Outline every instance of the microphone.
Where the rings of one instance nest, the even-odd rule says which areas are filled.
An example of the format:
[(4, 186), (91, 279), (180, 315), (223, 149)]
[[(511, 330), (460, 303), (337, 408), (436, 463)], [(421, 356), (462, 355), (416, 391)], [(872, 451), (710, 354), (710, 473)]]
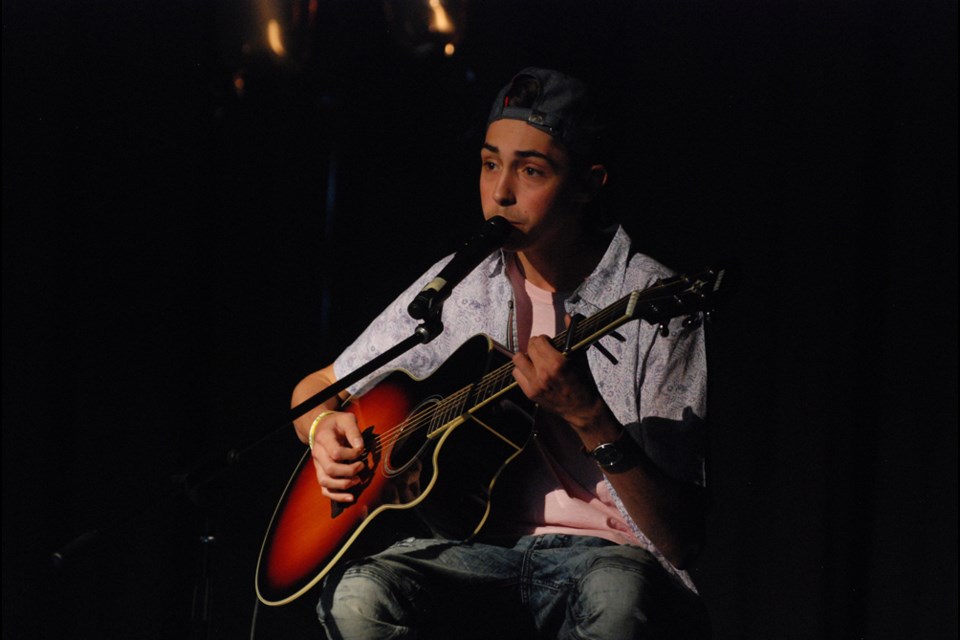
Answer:
[(435, 278), (418, 294), (408, 307), (408, 312), (414, 319), (423, 320), (438, 310), (454, 288), (474, 269), (495, 250), (502, 246), (513, 229), (512, 225), (502, 216), (495, 216), (484, 222), (479, 233), (467, 241)]

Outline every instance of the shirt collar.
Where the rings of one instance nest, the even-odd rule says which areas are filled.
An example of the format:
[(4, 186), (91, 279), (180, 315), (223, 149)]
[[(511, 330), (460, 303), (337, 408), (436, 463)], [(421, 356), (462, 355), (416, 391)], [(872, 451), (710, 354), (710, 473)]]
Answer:
[[(600, 310), (615, 302), (621, 297), (622, 286), (631, 250), (631, 240), (622, 226), (618, 225), (607, 231), (612, 231), (611, 240), (600, 261), (591, 273), (571, 295), (567, 300), (576, 305), (582, 301)], [(506, 253), (501, 249), (490, 257), (484, 270), (488, 278), (494, 278), (502, 274), (506, 275)]]
[(592, 272), (574, 292), (569, 301), (574, 304), (578, 304), (581, 300), (597, 309), (601, 309), (617, 301), (622, 295), (622, 287), (631, 250), (631, 241), (624, 229), (618, 225), (614, 230), (611, 240), (602, 258)]

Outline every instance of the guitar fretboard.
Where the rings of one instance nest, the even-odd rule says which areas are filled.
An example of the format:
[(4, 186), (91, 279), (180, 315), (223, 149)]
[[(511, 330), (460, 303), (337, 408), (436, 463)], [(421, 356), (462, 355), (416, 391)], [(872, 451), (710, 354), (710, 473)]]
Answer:
[[(559, 350), (571, 353), (579, 350), (593, 342), (622, 324), (632, 319), (631, 309), (635, 304), (639, 292), (634, 292), (589, 318), (581, 319), (573, 324), (573, 333), (571, 337), (569, 329), (562, 332), (551, 340), (552, 345)], [(466, 408), (468, 398), (473, 398), (469, 404), (479, 406), (516, 385), (512, 375), (514, 368), (513, 362), (508, 362), (486, 374), (475, 384), (462, 390), (465, 394), (461, 410)]]
[[(724, 270), (705, 270), (695, 277), (679, 276), (661, 281), (643, 291), (635, 291), (588, 318), (579, 317), (565, 330), (551, 340), (552, 345), (561, 352), (574, 353), (592, 344), (625, 323), (640, 318), (656, 324), (683, 314), (701, 311), (707, 308), (713, 295), (719, 287)], [(384, 433), (373, 445), (373, 449), (379, 449), (412, 430), (426, 427), (431, 434), (516, 386), (513, 376), (514, 363), (509, 361), (484, 375), (477, 381), (451, 394), (438, 402), (411, 415), (390, 432)]]

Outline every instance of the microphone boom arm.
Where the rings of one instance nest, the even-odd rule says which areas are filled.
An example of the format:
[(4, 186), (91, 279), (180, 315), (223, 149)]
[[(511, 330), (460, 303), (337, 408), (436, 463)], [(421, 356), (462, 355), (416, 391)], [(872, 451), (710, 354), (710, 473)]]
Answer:
[(408, 307), (409, 316), (417, 320), (438, 317), (443, 303), (457, 285), (484, 260), (494, 251), (502, 246), (513, 229), (512, 225), (503, 216), (495, 216), (486, 221), (478, 234), (466, 242), (434, 279), (423, 288)]

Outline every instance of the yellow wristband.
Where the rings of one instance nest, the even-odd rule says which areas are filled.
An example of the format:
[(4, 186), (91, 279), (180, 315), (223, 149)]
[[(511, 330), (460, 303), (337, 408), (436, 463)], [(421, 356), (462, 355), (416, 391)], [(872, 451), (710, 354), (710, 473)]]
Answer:
[(327, 416), (336, 412), (327, 410), (322, 412), (315, 417), (311, 425), (309, 430), (308, 441), (310, 449), (312, 450), (314, 445), (314, 439), (316, 434), (316, 430), (321, 420)]

